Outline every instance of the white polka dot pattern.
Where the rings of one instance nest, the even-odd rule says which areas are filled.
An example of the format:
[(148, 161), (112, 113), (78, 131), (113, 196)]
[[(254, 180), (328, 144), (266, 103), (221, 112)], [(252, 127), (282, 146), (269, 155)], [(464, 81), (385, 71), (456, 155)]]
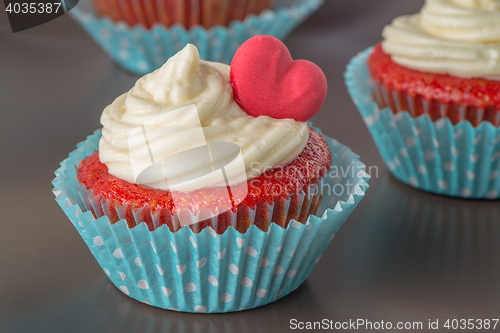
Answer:
[(232, 274), (237, 275), (238, 275), (239, 271), (239, 269), (236, 265), (232, 264), (229, 265), (229, 270), (230, 270)]
[(204, 313), (207, 312), (207, 307), (205, 306), (198, 305), (195, 307), (195, 311), (200, 313)]
[(140, 267), (142, 267), (142, 264), (139, 257), (136, 257), (134, 260), (135, 265), (136, 265)]
[(222, 251), (218, 253), (218, 257), (219, 259), (223, 259), (225, 255), (226, 251), (226, 249), (223, 249)]
[(247, 287), (252, 287), (253, 283), (251, 279), (247, 277), (244, 277), (241, 281), (241, 285)]
[(246, 253), (249, 255), (253, 257), (256, 257), (257, 255), (257, 251), (254, 247), (250, 246), (248, 248), (247, 246)]
[(127, 287), (123, 285), (119, 287), (122, 292), (127, 295), (129, 295), (129, 292)]
[(201, 260), (197, 261), (196, 265), (197, 265), (198, 268), (202, 268), (206, 263), (207, 262), (207, 258), (205, 257), (204, 256)]
[(99, 247), (104, 245), (104, 243), (101, 237), (99, 236), (98, 236), (94, 238), (94, 243), (96, 246), (100, 246)]
[(224, 293), (221, 298), (220, 301), (223, 302), (228, 303), (226, 302), (231, 302), (232, 300), (232, 298), (230, 294), (226, 293)]
[(284, 271), (284, 269), (280, 266), (279, 265), (275, 267), (274, 273), (275, 275), (279, 275), (283, 273)]
[(124, 257), (123, 256), (121, 249), (117, 248), (119, 249), (114, 250), (113, 255), (114, 257), (119, 259)]
[(162, 288), (161, 286), (163, 292), (165, 295), (165, 296), (169, 297), (172, 293), (171, 289), (167, 288), (162, 286)]
[(269, 263), (270, 263), (268, 258), (263, 258), (261, 261), (261, 262), (260, 266), (263, 267), (265, 267), (269, 265)]
[(245, 243), (245, 239), (241, 238), (236, 238), (236, 242), (238, 246), (239, 247), (243, 247)]
[(177, 270), (178, 273), (182, 275), (186, 270), (186, 265), (184, 264), (180, 265), (178, 265), (176, 266)]
[(194, 283), (191, 282), (187, 284), (185, 288), (185, 291), (188, 292), (192, 292), (196, 291), (196, 287)]
[(149, 287), (146, 280), (142, 279), (138, 281), (137, 286), (141, 289), (148, 289)]
[(208, 280), (210, 283), (211, 284), (216, 287), (218, 286), (218, 280), (212, 275), (211, 274), (208, 278)]
[(256, 293), (257, 297), (262, 298), (264, 298), (267, 294), (267, 290), (265, 289), (258, 289)]
[(189, 239), (191, 243), (194, 248), (197, 248), (197, 245), (193, 237), (191, 236), (189, 236)]

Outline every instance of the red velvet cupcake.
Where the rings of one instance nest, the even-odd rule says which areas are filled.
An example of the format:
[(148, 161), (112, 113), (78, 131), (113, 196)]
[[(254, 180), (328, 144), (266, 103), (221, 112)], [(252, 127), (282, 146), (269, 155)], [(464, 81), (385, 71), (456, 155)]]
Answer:
[(413, 118), (427, 113), (433, 121), (447, 116), (454, 125), (465, 119), (477, 126), (483, 121), (488, 121), (498, 127), (500, 120), (500, 26), (500, 12), (497, 2), (491, 1), (476, 2), (452, 0), (428, 0), (419, 14), (399, 17), (383, 30), (384, 41), (376, 46), (368, 61), (368, 66), (373, 80), (372, 84), (374, 97), (380, 107), (389, 107), (395, 112), (408, 111)]
[[(252, 223), (265, 232), (273, 222), (285, 228), (292, 219), (305, 223), (310, 214), (315, 214), (322, 197), (322, 188), (329, 173), (332, 157), (328, 145), (320, 133), (308, 127), (305, 121), (320, 108), (326, 96), (326, 80), (321, 70), (315, 65), (306, 61), (293, 61), (286, 47), (278, 39), (268, 36), (257, 36), (247, 41), (235, 56), (231, 68), (227, 65), (200, 61), (196, 47), (189, 44), (158, 70), (139, 79), (131, 90), (119, 97), (104, 110), (101, 119), (103, 128), (98, 151), (82, 160), (77, 172), (78, 180), (90, 191), (84, 203), (96, 218), (106, 215), (113, 224), (124, 218), (130, 228), (145, 221), (151, 231), (165, 224), (174, 232), (188, 224), (195, 233), (210, 225), (217, 233), (223, 233), (230, 225), (243, 234)], [(254, 81), (257, 77), (264, 83), (269, 78), (269, 84), (256, 85)], [(260, 103), (252, 103), (251, 95), (259, 96)], [(276, 91), (281, 91), (281, 98), (276, 97)], [(233, 95), (241, 96), (237, 102)]]
[(500, 6), (497, 0), (426, 0), (423, 9), (417, 14), (398, 17), (383, 30), (384, 41), (353, 58), (348, 67), (345, 77), (349, 92), (362, 116), (387, 167), (396, 178), (413, 187), (433, 193), (463, 198), (496, 199), (500, 196), (500, 27)]
[(306, 120), (320, 108), (326, 95), (326, 79), (317, 66), (304, 60), (294, 61), (283, 43), (271, 36), (258, 36), (247, 41), (237, 52), (230, 67), (223, 64), (201, 61), (196, 48), (189, 44), (159, 69), (139, 79), (131, 90), (120, 96), (104, 110), (101, 119), (103, 127), (78, 145), (60, 165), (53, 183), (56, 200), (112, 283), (124, 294), (147, 305), (175, 311), (198, 313), (225, 313), (255, 308), (278, 300), (295, 290), (303, 283), (367, 189), (365, 166), (349, 148), (309, 127)]

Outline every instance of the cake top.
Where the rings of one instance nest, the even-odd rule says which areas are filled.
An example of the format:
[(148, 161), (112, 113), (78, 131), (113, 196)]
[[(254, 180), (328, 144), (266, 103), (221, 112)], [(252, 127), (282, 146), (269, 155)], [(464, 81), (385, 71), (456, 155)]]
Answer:
[[(225, 185), (222, 181), (211, 176), (199, 178), (200, 170), (211, 166), (224, 164), (227, 178), (241, 179), (241, 165), (237, 159), (231, 160), (230, 154), (212, 154), (208, 161), (201, 159), (187, 166), (170, 170), (168, 175), (163, 172), (148, 173), (145, 178), (143, 171), (153, 164), (165, 159), (210, 143), (221, 142), (231, 144), (239, 148), (243, 161), (243, 169), (246, 179), (250, 179), (271, 168), (289, 163), (300, 154), (308, 140), (308, 128), (306, 122), (288, 118), (279, 119), (263, 114), (248, 114), (235, 99), (230, 79), (230, 67), (220, 63), (201, 61), (196, 46), (188, 44), (185, 48), (168, 60), (161, 68), (139, 79), (133, 88), (119, 97), (103, 111), (101, 118), (103, 128), (99, 148), (99, 158), (108, 168), (109, 173), (121, 179), (159, 189), (169, 189), (169, 184), (176, 184), (176, 191), (190, 191), (204, 187)], [(254, 99), (262, 98), (256, 93)], [(198, 178), (196, 182), (188, 180)]]
[(393, 61), (408, 68), (432, 73), (447, 74), (454, 76), (468, 78), (483, 78), (493, 80), (500, 80), (500, 0), (427, 0), (420, 13), (396, 18), (383, 32), (384, 39), (383, 46), (384, 51), (392, 56)]

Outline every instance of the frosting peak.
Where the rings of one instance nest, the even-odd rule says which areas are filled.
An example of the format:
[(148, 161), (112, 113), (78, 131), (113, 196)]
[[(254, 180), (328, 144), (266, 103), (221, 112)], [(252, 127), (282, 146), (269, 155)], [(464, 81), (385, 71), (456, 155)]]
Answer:
[(200, 60), (197, 48), (193, 44), (188, 44), (185, 48), (169, 59), (166, 64), (156, 71), (145, 77), (143, 89), (151, 94), (153, 101), (164, 104), (181, 103), (190, 100), (197, 96), (202, 92), (204, 84), (203, 80), (206, 73), (201, 73), (207, 66), (200, 66)]
[(383, 48), (386, 53), (390, 54), (395, 62), (406, 67), (427, 72), (446, 74), (468, 78), (479, 77), (494, 80), (500, 80), (500, 0), (427, 0), (420, 13), (396, 18), (383, 32), (384, 39)]
[[(183, 152), (215, 142), (233, 143), (239, 146), (243, 160), (247, 179), (255, 177), (267, 169), (286, 164), (299, 155), (308, 140), (308, 129), (306, 124), (292, 119), (274, 119), (267, 116), (254, 117), (245, 113), (234, 100), (232, 87), (229, 81), (229, 66), (200, 60), (196, 47), (189, 44), (181, 51), (171, 58), (159, 69), (139, 79), (131, 90), (120, 96), (104, 110), (101, 119), (103, 127), (99, 148), (100, 161), (107, 165), (109, 173), (128, 182), (144, 184), (154, 188), (166, 189), (165, 184), (176, 184), (176, 190), (187, 191), (195, 189), (187, 180), (193, 179), (200, 175), (200, 170), (207, 167), (201, 160), (188, 167), (171, 170), (168, 179), (164, 173), (149, 174), (138, 183), (138, 165), (141, 172), (154, 163)], [(203, 177), (198, 184), (204, 187), (221, 185), (220, 180), (209, 177)], [(237, 173), (236, 166), (229, 163), (225, 170), (228, 177)], [(212, 168), (220, 162), (211, 157)], [(177, 184), (186, 183), (184, 187)]]

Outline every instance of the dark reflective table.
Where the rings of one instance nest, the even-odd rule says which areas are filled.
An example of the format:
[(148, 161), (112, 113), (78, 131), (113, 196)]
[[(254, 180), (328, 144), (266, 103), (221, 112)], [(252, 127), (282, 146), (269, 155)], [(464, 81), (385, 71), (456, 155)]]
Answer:
[(73, 227), (56, 203), (51, 192), (53, 172), (76, 144), (99, 127), (99, 118), (103, 108), (117, 96), (130, 88), (138, 77), (121, 69), (67, 16), (33, 29), (15, 34), (10, 33), (5, 13), (0, 14), (0, 185), (1, 224), (0, 243), (0, 332), (289, 332), (291, 320), (310, 322), (326, 319), (341, 323), (361, 319), (373, 322), (423, 322), (422, 332), (427, 331), (429, 321), (439, 321), (441, 332), (446, 319), (499, 319), (500, 289), (500, 206), (497, 201), (464, 200), (438, 196), (413, 189), (393, 179), (383, 164), (364, 124), (346, 92), (343, 81), (344, 68), (352, 56), (379, 41), (382, 27), (398, 15), (417, 12), (424, 2), (420, 0), (326, 0), (326, 4), (285, 40), (294, 58), (314, 60), (325, 71), (329, 84), (329, 94), (323, 108), (313, 119), (313, 123), (329, 135), (352, 148), (371, 169), (372, 180), (366, 196), (341, 229), (306, 282), (290, 295), (272, 304), (243, 312), (215, 315), (186, 314), (156, 309), (126, 297), (110, 283)]

